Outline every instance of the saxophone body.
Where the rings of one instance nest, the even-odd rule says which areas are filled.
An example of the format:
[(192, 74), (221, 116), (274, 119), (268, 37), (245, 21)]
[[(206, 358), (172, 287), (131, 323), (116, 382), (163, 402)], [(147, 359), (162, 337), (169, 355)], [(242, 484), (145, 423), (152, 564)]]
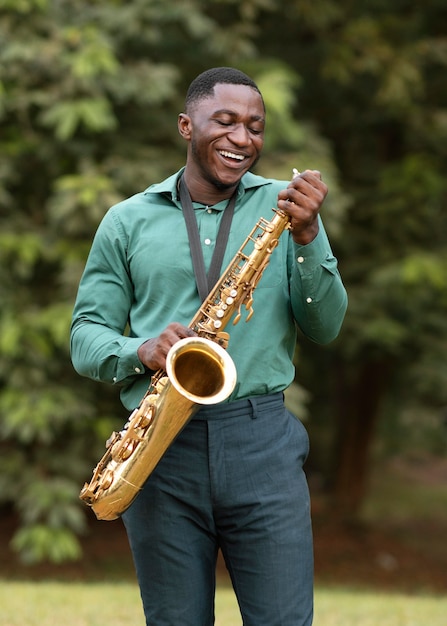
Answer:
[(261, 217), (188, 326), (198, 335), (174, 343), (167, 356), (166, 372), (161, 370), (155, 373), (145, 395), (120, 432), (113, 432), (106, 444), (106, 451), (94, 470), (90, 483), (85, 483), (79, 497), (92, 508), (97, 518), (103, 520), (115, 520), (129, 507), (170, 445), (201, 405), (216, 404), (225, 400), (233, 391), (237, 378), (235, 365), (226, 350), (230, 335), (223, 330), (234, 315), (233, 324), (238, 324), (243, 306), (247, 311), (246, 322), (253, 316), (253, 293), (284, 230), (290, 227), (288, 215), (279, 209), (273, 209), (275, 214), (271, 222)]

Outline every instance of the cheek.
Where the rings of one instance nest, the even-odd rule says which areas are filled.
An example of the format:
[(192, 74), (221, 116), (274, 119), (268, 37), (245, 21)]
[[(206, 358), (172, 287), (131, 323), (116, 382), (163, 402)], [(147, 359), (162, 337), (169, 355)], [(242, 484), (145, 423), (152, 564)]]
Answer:
[(198, 155), (206, 153), (207, 148), (208, 149), (209, 145), (209, 141), (206, 141), (202, 138), (196, 139), (198, 138), (193, 138), (191, 141), (191, 149), (193, 154)]
[(257, 151), (257, 152), (261, 152), (263, 148), (264, 142), (264, 137), (263, 135), (261, 136), (257, 136), (254, 138), (253, 143)]

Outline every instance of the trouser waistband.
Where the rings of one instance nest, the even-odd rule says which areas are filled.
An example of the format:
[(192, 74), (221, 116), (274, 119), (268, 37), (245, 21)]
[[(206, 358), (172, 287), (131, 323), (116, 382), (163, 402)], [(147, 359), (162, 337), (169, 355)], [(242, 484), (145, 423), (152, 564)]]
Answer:
[(208, 406), (201, 406), (197, 412), (193, 416), (192, 420), (213, 420), (248, 415), (253, 418), (257, 418), (257, 411), (260, 409), (275, 408), (279, 408), (283, 405), (284, 399), (283, 391), (277, 393), (259, 396), (254, 396), (231, 402)]

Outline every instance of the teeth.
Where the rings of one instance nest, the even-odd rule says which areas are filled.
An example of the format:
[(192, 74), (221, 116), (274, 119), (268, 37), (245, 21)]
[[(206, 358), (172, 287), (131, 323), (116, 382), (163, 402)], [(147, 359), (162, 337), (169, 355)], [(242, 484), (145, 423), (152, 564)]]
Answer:
[(234, 153), (227, 151), (220, 151), (220, 153), (221, 155), (226, 157), (235, 159), (241, 161), (245, 158), (243, 155), (234, 154)]

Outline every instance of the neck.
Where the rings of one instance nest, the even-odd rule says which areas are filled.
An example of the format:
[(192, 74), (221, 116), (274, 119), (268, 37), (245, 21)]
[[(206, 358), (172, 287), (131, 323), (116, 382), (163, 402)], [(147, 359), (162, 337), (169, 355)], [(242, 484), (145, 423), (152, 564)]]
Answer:
[(197, 180), (187, 174), (189, 173), (185, 170), (183, 177), (192, 201), (209, 206), (212, 206), (224, 200), (231, 198), (238, 185), (238, 184), (228, 187), (220, 188), (202, 179)]

